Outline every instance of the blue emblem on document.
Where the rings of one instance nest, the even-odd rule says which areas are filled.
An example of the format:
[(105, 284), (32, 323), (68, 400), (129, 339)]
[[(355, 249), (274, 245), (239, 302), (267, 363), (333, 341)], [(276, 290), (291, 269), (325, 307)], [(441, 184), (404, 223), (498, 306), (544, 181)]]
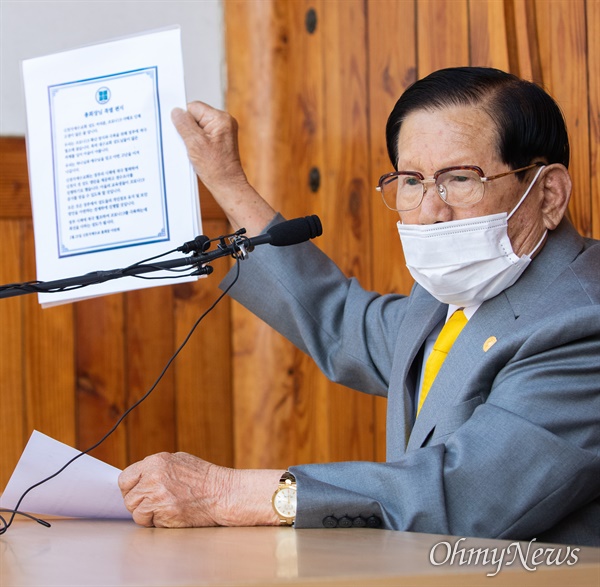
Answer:
[(109, 89), (106, 87), (102, 87), (97, 90), (96, 95), (96, 99), (99, 104), (105, 104), (109, 102), (111, 94)]

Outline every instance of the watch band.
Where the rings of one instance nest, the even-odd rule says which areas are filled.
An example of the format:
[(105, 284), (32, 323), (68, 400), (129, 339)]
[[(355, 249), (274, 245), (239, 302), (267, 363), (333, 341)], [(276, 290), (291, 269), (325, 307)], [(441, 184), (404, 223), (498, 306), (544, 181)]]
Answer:
[(282, 475), (279, 482), (279, 488), (291, 485), (296, 486), (296, 479), (294, 475), (290, 472), (289, 471), (285, 471)]

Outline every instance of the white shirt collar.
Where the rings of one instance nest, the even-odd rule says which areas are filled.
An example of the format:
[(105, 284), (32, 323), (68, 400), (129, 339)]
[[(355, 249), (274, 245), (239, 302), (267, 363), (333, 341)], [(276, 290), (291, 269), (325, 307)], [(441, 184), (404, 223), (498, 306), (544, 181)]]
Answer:
[[(468, 320), (471, 319), (474, 314), (481, 304), (477, 304), (471, 306), (462, 308), (464, 313)], [(446, 319), (446, 322), (450, 317), (456, 310), (461, 309), (461, 307), (449, 303)]]

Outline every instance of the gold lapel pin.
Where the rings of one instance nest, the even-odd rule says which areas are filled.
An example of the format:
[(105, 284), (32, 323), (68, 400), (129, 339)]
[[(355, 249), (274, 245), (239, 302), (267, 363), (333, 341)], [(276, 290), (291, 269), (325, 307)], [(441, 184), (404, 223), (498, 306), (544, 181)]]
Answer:
[(497, 342), (497, 338), (495, 336), (491, 336), (484, 342), (483, 347), (483, 351), (486, 352)]

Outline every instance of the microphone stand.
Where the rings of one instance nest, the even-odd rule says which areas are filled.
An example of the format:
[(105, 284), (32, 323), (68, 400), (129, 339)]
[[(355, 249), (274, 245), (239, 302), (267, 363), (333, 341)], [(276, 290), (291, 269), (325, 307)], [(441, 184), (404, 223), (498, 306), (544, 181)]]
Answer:
[[(100, 283), (124, 277), (142, 275), (147, 273), (183, 267), (198, 267), (191, 275), (210, 275), (213, 271), (213, 267), (207, 264), (216, 259), (226, 256), (231, 256), (237, 259), (246, 259), (255, 246), (267, 242), (262, 236), (251, 238), (243, 236), (247, 230), (243, 228), (232, 234), (216, 238), (219, 242), (216, 250), (209, 252), (194, 250), (193, 254), (184, 258), (151, 263), (140, 263), (117, 269), (96, 271), (84, 275), (51, 281), (41, 282), (36, 281), (30, 282), (0, 285), (0, 299), (33, 293), (54, 293), (71, 289)], [(203, 249), (209, 246), (212, 241), (204, 237), (197, 237), (197, 241), (202, 242)], [(187, 251), (194, 247), (190, 242), (176, 250), (183, 249)], [(225, 243), (228, 238), (231, 244)]]

